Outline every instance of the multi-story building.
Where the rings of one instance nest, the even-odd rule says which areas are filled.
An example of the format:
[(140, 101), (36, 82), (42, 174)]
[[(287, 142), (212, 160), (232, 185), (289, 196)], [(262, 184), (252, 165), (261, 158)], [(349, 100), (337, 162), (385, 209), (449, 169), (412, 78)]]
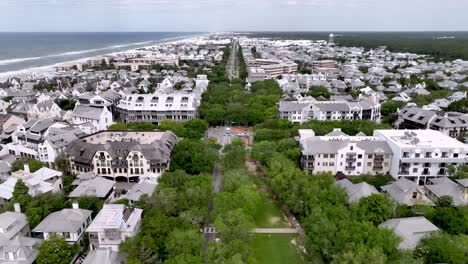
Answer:
[(299, 141), (302, 152), (302, 165), (304, 169), (313, 173), (328, 172), (335, 174), (341, 173), (346, 175), (377, 174), (389, 174), (392, 158), (392, 152), (385, 140), (374, 136), (366, 136), (361, 133), (355, 136), (348, 136), (339, 129), (337, 129), (325, 136), (315, 136), (314, 130), (306, 129), (301, 129), (299, 132), (300, 139)]
[[(89, 133), (93, 133), (105, 130), (111, 125), (113, 124), (113, 118), (111, 113), (106, 106), (102, 107), (97, 107), (85, 105), (76, 105), (72, 113), (72, 123), (78, 127), (82, 127), (84, 131)], [(90, 129), (86, 129), (86, 127), (90, 127)]]
[(140, 228), (141, 222), (142, 209), (135, 208), (131, 208), (121, 204), (105, 204), (104, 206), (90, 225), (86, 231), (89, 236), (90, 250), (96, 250), (102, 248), (106, 248), (112, 251), (118, 251), (120, 243), (121, 243), (127, 238), (134, 237)]
[(116, 108), (119, 120), (125, 123), (144, 122), (148, 122), (158, 124), (164, 120), (173, 120), (179, 122), (195, 119), (197, 115), (198, 102), (194, 94), (182, 93), (171, 93), (167, 94), (161, 93), (155, 94), (134, 94), (126, 96), (119, 103)]
[(294, 73), (298, 71), (298, 64), (294, 62), (288, 61), (284, 61), (276, 59), (246, 59), (246, 65), (249, 70), (249, 79), (256, 80), (261, 80), (260, 76), (265, 78), (263, 79), (273, 79), (283, 74), (289, 74)]
[(432, 110), (427, 110), (414, 106), (402, 108), (398, 113), (398, 119), (395, 124), (396, 129), (431, 129), (439, 131), (451, 137), (457, 138), (463, 133), (468, 131), (468, 114), (453, 112), (444, 112)]
[(75, 173), (92, 172), (96, 175), (117, 181), (129, 181), (136, 182), (141, 176), (157, 177), (169, 168), (171, 152), (177, 141), (177, 137), (171, 132), (147, 131), (105, 131), (78, 139), (69, 144), (66, 152), (69, 156), (71, 171)]
[(403, 177), (422, 185), (428, 180), (440, 177), (448, 176), (448, 166), (464, 164), (468, 163), (468, 146), (438, 131), (427, 129), (425, 130), (374, 130), (374, 136), (386, 140), (393, 152), (390, 173), (396, 180)]
[(55, 123), (50, 119), (46, 119), (42, 120), (36, 119), (30, 119), (27, 123), (18, 125), (16, 128), (15, 132), (12, 133), (12, 142), (7, 144), (8, 149), (11, 154), (17, 156), (34, 158), (35, 159), (39, 159), (38, 146), (44, 142), (46, 134), (50, 126), (51, 126)]
[(319, 61), (314, 61), (311, 63), (313, 68), (337, 68), (337, 62), (334, 60), (317, 60)]
[(279, 106), (279, 119), (287, 119), (291, 122), (298, 123), (303, 123), (312, 120), (319, 120), (323, 121), (330, 120), (368, 120), (380, 123), (381, 116), (380, 111), (381, 106), (376, 96), (369, 96), (356, 101), (347, 101), (343, 100), (337, 101), (280, 101)]

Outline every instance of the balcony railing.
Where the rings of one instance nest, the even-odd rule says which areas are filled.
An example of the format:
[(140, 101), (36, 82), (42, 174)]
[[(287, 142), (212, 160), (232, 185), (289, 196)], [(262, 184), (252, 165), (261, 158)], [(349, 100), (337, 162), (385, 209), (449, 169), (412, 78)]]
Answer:
[(400, 175), (409, 175), (409, 171), (401, 171), (397, 173)]
[(347, 157), (346, 160), (346, 162), (355, 162), (356, 160), (356, 158)]
[(383, 161), (384, 159), (384, 157), (382, 156), (375, 156), (374, 160), (377, 161)]
[(354, 170), (357, 168), (355, 167), (350, 167), (346, 166), (345, 169), (346, 170)]

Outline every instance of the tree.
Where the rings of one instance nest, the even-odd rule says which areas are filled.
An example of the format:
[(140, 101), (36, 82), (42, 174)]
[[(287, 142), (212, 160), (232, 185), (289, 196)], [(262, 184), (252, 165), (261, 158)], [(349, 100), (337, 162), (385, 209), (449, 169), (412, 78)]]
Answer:
[(389, 101), (384, 102), (381, 106), (381, 114), (383, 118), (382, 122), (391, 125), (396, 121), (396, 113), (398, 109), (402, 109), (406, 104), (405, 102), (389, 100)]
[(181, 169), (185, 171), (190, 174), (199, 174), (203, 172), (211, 173), (213, 169), (214, 163), (217, 159), (219, 146), (215, 143), (209, 140), (203, 140), (185, 139), (176, 144), (172, 153), (171, 164), (171, 171), (175, 171)]
[(383, 264), (387, 263), (387, 257), (380, 248), (370, 248), (363, 245), (359, 245), (351, 250), (343, 252), (334, 257), (331, 264), (367, 264), (370, 260), (374, 264)]
[(194, 229), (186, 230), (176, 229), (170, 233), (166, 242), (166, 247), (170, 255), (170, 256), (187, 255), (191, 255), (196, 256), (200, 255), (201, 250), (204, 244), (203, 239), (199, 231)]
[(448, 195), (444, 195), (440, 197), (436, 203), (437, 206), (442, 207), (452, 207), (453, 205), (453, 197), (452, 197)]
[(455, 236), (440, 232), (438, 232), (427, 237), (423, 238), (415, 250), (414, 254), (418, 257), (423, 258), (425, 263), (439, 263), (462, 264), (466, 264), (466, 253), (468, 250), (468, 236), (464, 235), (460, 236)]
[(252, 217), (246, 215), (242, 209), (237, 209), (228, 212), (222, 216), (218, 216), (215, 221), (215, 226), (217, 227), (217, 231), (222, 241), (227, 243), (234, 240), (240, 240), (247, 243), (250, 239), (249, 233), (254, 226)]
[(315, 87), (311, 87), (308, 94), (311, 96), (316, 98), (321, 96), (326, 98), (329, 99), (332, 94), (329, 90), (329, 89), (323, 86), (319, 86)]
[(13, 193), (12, 194), (13, 202), (15, 203), (19, 203), (23, 208), (23, 210), (25, 210), (33, 198), (28, 194), (29, 190), (28, 186), (26, 185), (22, 179), (18, 179), (14, 187)]
[(63, 172), (68, 172), (69, 170), (69, 162), (67, 158), (63, 155), (58, 155), (55, 160), (54, 163), (57, 169)]
[(36, 260), (37, 264), (69, 264), (73, 258), (79, 251), (77, 245), (69, 245), (66, 241), (64, 237), (56, 235), (50, 235), (48, 239), (44, 240), (42, 243), (37, 246), (38, 254)]
[(386, 196), (382, 194), (373, 194), (366, 197), (361, 198), (357, 206), (357, 213), (359, 218), (363, 221), (369, 221), (376, 225), (377, 225), (388, 219), (392, 216), (393, 208), (393, 204), (391, 200)]
[[(450, 234), (468, 234), (468, 220), (458, 208), (451, 206), (446, 207), (442, 207), (438, 206), (433, 213), (429, 215), (429, 219), (437, 226), (443, 230)], [(443, 202), (444, 205), (449, 202)]]
[(464, 98), (466, 99), (459, 100), (452, 103), (447, 107), (447, 111), (458, 112), (464, 113), (468, 113), (468, 99)]
[(186, 132), (185, 137), (195, 139), (199, 139), (203, 137), (205, 133), (208, 128), (208, 124), (205, 120), (199, 119), (195, 119), (185, 122), (184, 125)]
[(361, 66), (357, 69), (360, 69), (358, 70), (365, 74), (367, 74), (369, 69), (369, 67), (365, 66)]
[(93, 217), (95, 217), (99, 211), (103, 208), (104, 202), (104, 201), (99, 198), (92, 196), (83, 196), (77, 198), (77, 201), (80, 207), (80, 208), (89, 210), (93, 211)]

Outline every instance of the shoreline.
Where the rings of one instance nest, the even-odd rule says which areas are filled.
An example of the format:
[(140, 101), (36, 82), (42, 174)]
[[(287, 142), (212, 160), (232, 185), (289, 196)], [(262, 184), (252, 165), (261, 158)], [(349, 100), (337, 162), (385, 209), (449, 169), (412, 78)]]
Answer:
[[(57, 72), (54, 68), (60, 65), (68, 63), (77, 62), (85, 62), (88, 60), (98, 56), (113, 55), (125, 53), (134, 52), (138, 50), (136, 49), (148, 48), (152, 47), (156, 45), (165, 44), (176, 43), (180, 41), (185, 41), (197, 38), (203, 36), (209, 35), (209, 33), (202, 34), (198, 34), (187, 36), (183, 36), (166, 38), (158, 40), (147, 41), (140, 44), (148, 43), (152, 43), (152, 45), (144, 46), (136, 48), (108, 53), (104, 53), (88, 57), (72, 60), (67, 60), (53, 64), (49, 65), (34, 67), (11, 71), (3, 72), (0, 73), (0, 82), (4, 82), (11, 78), (18, 77), (24, 80), (40, 77), (39, 78), (53, 77)], [(50, 55), (43, 57), (57, 56), (59, 55)], [(136, 43), (128, 46), (135, 45), (139, 45)], [(125, 47), (126, 44), (121, 45)], [(115, 45), (115, 46), (121, 46), (119, 45)]]

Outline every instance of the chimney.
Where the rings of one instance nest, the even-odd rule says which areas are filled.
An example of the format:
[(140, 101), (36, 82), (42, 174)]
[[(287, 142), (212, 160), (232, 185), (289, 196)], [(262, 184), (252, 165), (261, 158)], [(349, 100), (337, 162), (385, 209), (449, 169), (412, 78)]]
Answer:
[(28, 164), (24, 164), (24, 172), (28, 174), (30, 173), (30, 169)]
[(17, 213), (21, 213), (21, 205), (18, 203), (14, 203), (14, 211)]
[(72, 204), (72, 208), (75, 209), (79, 209), (79, 205), (77, 201), (74, 201)]

